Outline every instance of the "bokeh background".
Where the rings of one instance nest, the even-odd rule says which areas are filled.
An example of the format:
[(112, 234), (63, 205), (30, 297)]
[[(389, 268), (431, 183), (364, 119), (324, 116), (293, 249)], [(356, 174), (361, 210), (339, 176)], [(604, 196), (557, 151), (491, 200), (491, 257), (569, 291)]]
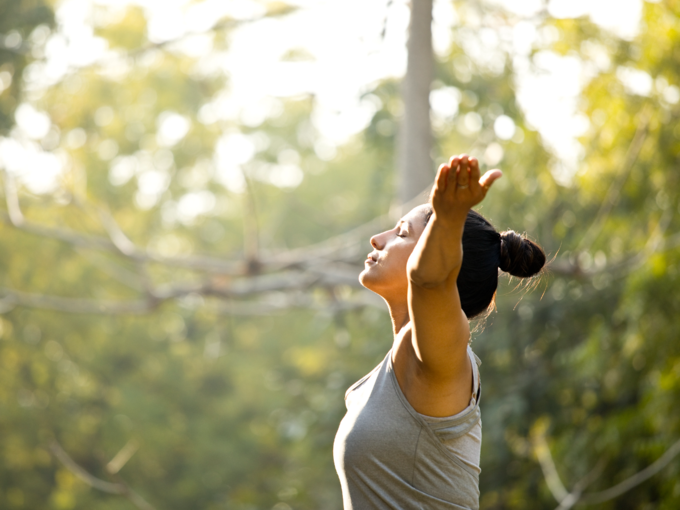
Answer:
[[(410, 5), (402, 0), (292, 0), (288, 3), (247, 0), (0, 0), (0, 435), (0, 508), (9, 509), (341, 510), (341, 494), (332, 463), (332, 440), (344, 410), (343, 391), (381, 360), (391, 345), (390, 321), (383, 304), (356, 284), (371, 234), (393, 223), (404, 201), (397, 195), (399, 130), (404, 110), (401, 82), (406, 70)], [(468, 152), (506, 173), (479, 209), (500, 229), (524, 231), (543, 245), (552, 261), (550, 271), (527, 288), (505, 278), (498, 290), (497, 311), (476, 325), (472, 346), (483, 361), (481, 509), (570, 508), (568, 497), (597, 509), (680, 509), (680, 206), (680, 1), (602, 0), (435, 0), (433, 10), (434, 78), (431, 85), (432, 168), (453, 153)]]

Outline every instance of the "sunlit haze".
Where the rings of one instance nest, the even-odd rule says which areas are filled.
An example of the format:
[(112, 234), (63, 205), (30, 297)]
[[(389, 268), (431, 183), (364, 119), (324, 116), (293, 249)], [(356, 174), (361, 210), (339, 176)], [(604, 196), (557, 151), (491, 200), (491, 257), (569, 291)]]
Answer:
[[(45, 60), (29, 66), (24, 76), (27, 88), (37, 98), (42, 90), (80, 67), (99, 62), (112, 77), (125, 74), (126, 62), (111, 52), (103, 39), (94, 36), (94, 26), (116, 21), (129, 3), (142, 6), (148, 18), (148, 36), (155, 43), (181, 38), (176, 48), (202, 60), (203, 72), (224, 71), (229, 75), (229, 87), (201, 110), (199, 120), (208, 124), (223, 119), (238, 119), (246, 125), (258, 125), (280, 106), (275, 98), (313, 94), (316, 100), (312, 120), (322, 136), (317, 151), (321, 157), (332, 158), (336, 147), (367, 126), (376, 109), (375, 103), (359, 98), (383, 78), (403, 76), (406, 64), (406, 43), (409, 9), (405, 0), (364, 2), (360, 0), (298, 0), (291, 3), (300, 8), (288, 16), (245, 23), (233, 31), (227, 53), (214, 52), (210, 38), (203, 33), (225, 16), (241, 20), (255, 20), (266, 11), (264, 4), (248, 0), (207, 0), (196, 4), (183, 0), (140, 0), (135, 3), (109, 0), (63, 0), (57, 8), (58, 32), (33, 34), (36, 44), (45, 43)], [(543, 6), (543, 1), (499, 0), (495, 3), (527, 19), (516, 24), (513, 34), (517, 97), (530, 125), (539, 130), (562, 163), (553, 171), (560, 182), (568, 184), (578, 164), (581, 149), (576, 139), (588, 126), (588, 120), (576, 112), (576, 97), (595, 70), (576, 57), (541, 52), (531, 62), (528, 54), (539, 35), (531, 19)], [(32, 192), (42, 193), (54, 190), (64, 156), (43, 151), (37, 142), (50, 134), (50, 119), (30, 105), (30, 100), (16, 111), (17, 128), (12, 139), (0, 140), (0, 163), (20, 177)], [(546, 8), (555, 17), (590, 16), (593, 21), (623, 37), (633, 37), (638, 29), (642, 0), (550, 0)], [(450, 2), (434, 0), (434, 50), (444, 54), (451, 43), (451, 29), (459, 22)], [(224, 150), (240, 141), (232, 134), (221, 140), (216, 148), (216, 158), (224, 161), (223, 181), (235, 191), (243, 187), (238, 173), (228, 170), (252, 155), (247, 145), (237, 152)], [(178, 142), (190, 127), (187, 119), (173, 112), (165, 112), (158, 120), (158, 145), (168, 147)], [(433, 113), (451, 119), (458, 109), (456, 94), (440, 88), (432, 94)], [(637, 94), (649, 94), (651, 77), (634, 69), (622, 69), (616, 76)], [(508, 139), (515, 131), (508, 118), (499, 120), (495, 128), (500, 139)], [(278, 184), (292, 187), (302, 178), (291, 167)], [(117, 147), (100, 147), (101, 158), (116, 154)], [(606, 57), (596, 61), (603, 69), (610, 65)], [(156, 189), (159, 183), (149, 177), (148, 189)], [(493, 162), (495, 145), (487, 150), (488, 159)], [(4, 76), (0, 82), (2, 88), (11, 77)], [(96, 6), (107, 8), (105, 17)], [(187, 198), (185, 209), (193, 202)], [(465, 122), (476, 123), (472, 116)]]

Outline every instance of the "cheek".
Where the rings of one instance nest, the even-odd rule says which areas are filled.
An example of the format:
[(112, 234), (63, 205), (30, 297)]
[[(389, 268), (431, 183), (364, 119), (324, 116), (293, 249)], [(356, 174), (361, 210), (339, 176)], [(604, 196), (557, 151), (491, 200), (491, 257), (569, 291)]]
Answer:
[(383, 271), (391, 277), (399, 279), (406, 276), (406, 269), (408, 260), (413, 251), (414, 245), (408, 245), (404, 244), (397, 247), (387, 254), (378, 266), (382, 266)]
[(416, 245), (417, 241), (411, 241), (413, 242), (405, 243), (398, 248), (400, 248), (397, 254), (396, 254), (400, 264), (401, 264), (405, 267)]
[(407, 280), (406, 268), (408, 260), (413, 248), (412, 246), (398, 246), (384, 254), (376, 264), (365, 267), (361, 273), (359, 279), (363, 285), (373, 287), (391, 287), (395, 285), (400, 286)]

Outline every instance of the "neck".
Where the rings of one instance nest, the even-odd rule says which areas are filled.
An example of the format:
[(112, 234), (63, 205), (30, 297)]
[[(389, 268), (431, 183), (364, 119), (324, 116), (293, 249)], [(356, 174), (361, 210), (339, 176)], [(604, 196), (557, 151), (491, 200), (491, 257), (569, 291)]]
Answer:
[(388, 306), (391, 319), (392, 320), (393, 330), (395, 337), (410, 320), (408, 305), (407, 300), (393, 301), (385, 299)]

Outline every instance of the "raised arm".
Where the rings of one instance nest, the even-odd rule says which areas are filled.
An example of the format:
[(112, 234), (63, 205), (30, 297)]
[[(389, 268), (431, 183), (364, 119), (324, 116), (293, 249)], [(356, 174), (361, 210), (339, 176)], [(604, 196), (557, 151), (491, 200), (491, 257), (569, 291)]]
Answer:
[(454, 284), (462, 262), (462, 237), (465, 220), (470, 209), (483, 200), (492, 183), (502, 175), (501, 170), (490, 170), (480, 179), (478, 160), (466, 156), (452, 157), (448, 164), (440, 165), (430, 199), (433, 212), (427, 226), (409, 259), (407, 270), (411, 283), (419, 287), (431, 288), (440, 286), (453, 279)]
[(465, 221), (470, 208), (482, 201), (492, 183), (503, 174), (498, 170), (490, 170), (480, 180), (479, 167), (476, 159), (464, 155), (453, 159), (440, 167), (431, 196), (432, 215), (408, 261), (409, 292), (408, 301), (411, 324), (411, 344), (403, 347), (395, 355), (403, 359), (396, 359), (399, 379), (411, 403), (423, 414), (441, 415), (466, 406), (470, 396), (470, 367), (466, 351), (470, 333), (468, 321), (462, 309), (456, 283), (463, 259), (462, 238)]

